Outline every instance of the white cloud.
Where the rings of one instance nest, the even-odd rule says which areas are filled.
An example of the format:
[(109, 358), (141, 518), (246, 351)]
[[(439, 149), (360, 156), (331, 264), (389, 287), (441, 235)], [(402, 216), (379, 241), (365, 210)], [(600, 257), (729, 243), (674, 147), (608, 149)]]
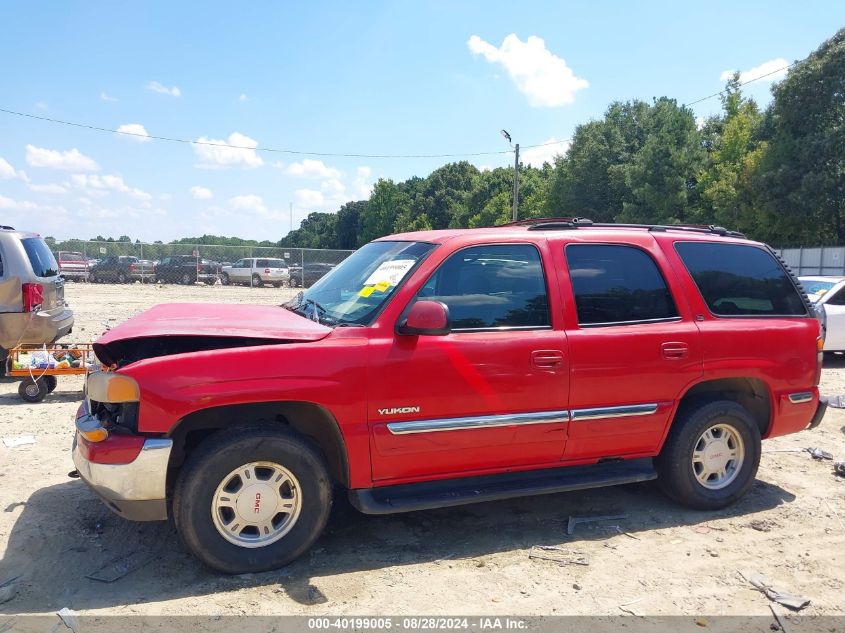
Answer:
[(493, 167), (489, 165), (482, 165), (478, 166), (479, 171), (484, 172), (489, 172), (493, 171)]
[(67, 188), (61, 185), (52, 183), (48, 183), (46, 184), (29, 184), (27, 185), (30, 190), (37, 193), (50, 194), (63, 194), (68, 192)]
[(138, 200), (149, 201), (152, 197), (150, 194), (137, 188), (130, 187), (126, 184), (121, 176), (115, 175), (95, 175), (75, 174), (71, 176), (71, 183), (78, 188), (82, 190), (89, 196), (98, 197), (102, 197), (110, 192), (116, 192), (125, 194)]
[(238, 100), (241, 102), (245, 102), (249, 100), (248, 96), (246, 94), (242, 93), (239, 97)]
[(296, 206), (309, 210), (335, 211), (343, 204), (351, 200), (367, 199), (373, 190), (371, 181), (372, 171), (370, 167), (364, 166), (359, 166), (349, 188), (342, 180), (342, 174), (337, 177), (326, 178), (321, 183), (319, 189), (304, 188), (295, 190), (294, 195)]
[[(782, 58), (776, 58), (765, 62), (755, 67), (745, 71), (740, 71), (740, 82), (745, 83), (752, 80), (763, 77), (766, 82), (774, 82), (786, 76), (789, 62)], [(720, 80), (725, 82), (731, 79), (735, 71), (733, 70), (724, 70), (720, 76)]]
[(157, 93), (169, 95), (175, 97), (181, 97), (181, 92), (179, 88), (175, 86), (169, 88), (157, 81), (149, 81), (145, 87), (146, 89)]
[(236, 132), (229, 135), (228, 140), (218, 140), (202, 136), (192, 145), (199, 160), (197, 167), (218, 168), (236, 167), (253, 168), (263, 165), (263, 161), (254, 148), (258, 146), (258, 142), (247, 136)]
[(104, 91), (103, 90), (100, 94), (100, 99), (104, 101), (110, 102), (114, 102), (118, 101), (118, 99), (108, 94)]
[(26, 162), (31, 166), (64, 170), (81, 171), (98, 171), (100, 166), (92, 159), (84, 155), (75, 148), (65, 151), (55, 150), (40, 148), (30, 145), (26, 145)]
[(34, 104), (36, 108), (36, 109), (40, 110), (45, 111), (48, 109), (48, 105), (46, 103), (42, 102), (39, 101)]
[(136, 123), (130, 123), (128, 124), (120, 125), (116, 131), (126, 138), (138, 142), (147, 142), (151, 140), (147, 131), (143, 125)]
[(17, 177), (17, 173), (8, 161), (7, 161), (2, 157), (0, 157), (0, 179), (11, 179)]
[(539, 168), (546, 162), (553, 164), (556, 156), (561, 155), (565, 155), (571, 144), (569, 140), (562, 140), (551, 137), (538, 146), (521, 151), (520, 156), (520, 163)]
[(372, 171), (370, 167), (366, 166), (359, 166), (356, 171), (356, 176), (352, 183), (353, 191), (353, 196), (357, 199), (368, 199), (372, 192), (372, 185), (371, 181)]
[(520, 91), (528, 97), (529, 104), (534, 107), (554, 107), (572, 103), (576, 92), (589, 86), (588, 82), (576, 76), (563, 58), (558, 57), (548, 50), (543, 39), (536, 36), (529, 36), (525, 42), (521, 41), (517, 35), (512, 33), (506, 37), (498, 48), (473, 34), (466, 44), (474, 56), (482, 55), (487, 62), (501, 65)]
[(191, 195), (194, 199), (201, 200), (207, 200), (213, 198), (213, 194), (211, 190), (207, 188), (200, 186), (194, 186), (189, 189)]
[(335, 168), (329, 167), (320, 160), (309, 159), (305, 158), (300, 162), (296, 162), (284, 167), (281, 163), (277, 163), (278, 167), (282, 168), (285, 174), (293, 177), (321, 179), (332, 178), (340, 178), (340, 171)]
[(0, 209), (7, 210), (35, 210), (39, 206), (29, 201), (18, 201), (0, 194)]
[(264, 219), (279, 220), (286, 218), (288, 214), (282, 211), (268, 208), (264, 202), (262, 197), (254, 194), (246, 194), (232, 197), (228, 200), (231, 209), (242, 214), (257, 216)]
[(309, 189), (297, 189), (294, 193), (297, 207), (303, 207), (310, 210), (323, 207), (326, 204), (325, 197), (321, 191)]

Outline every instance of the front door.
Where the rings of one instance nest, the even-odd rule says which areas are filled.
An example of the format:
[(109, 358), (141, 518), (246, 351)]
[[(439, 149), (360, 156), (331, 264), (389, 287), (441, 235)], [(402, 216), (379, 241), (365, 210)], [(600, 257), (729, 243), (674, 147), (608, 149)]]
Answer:
[(553, 463), (562, 457), (567, 433), (568, 364), (565, 332), (552, 329), (546, 280), (539, 250), (533, 244), (504, 244), (465, 248), (446, 258), (414, 298), (441, 301), (449, 308), (452, 332), (444, 336), (415, 336), (389, 335), (371, 341), (368, 417), (371, 435), (373, 480), (404, 480), (437, 476), (463, 475), (512, 467)]

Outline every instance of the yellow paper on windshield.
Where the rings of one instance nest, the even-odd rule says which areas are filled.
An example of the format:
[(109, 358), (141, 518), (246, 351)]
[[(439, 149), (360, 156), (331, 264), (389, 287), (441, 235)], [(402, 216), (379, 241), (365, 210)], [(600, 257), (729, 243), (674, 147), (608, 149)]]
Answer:
[(391, 284), (386, 281), (382, 281), (376, 284), (375, 283), (374, 289), (379, 292), (384, 292), (389, 288)]
[(375, 289), (373, 286), (366, 286), (360, 290), (358, 294), (362, 297), (368, 297), (372, 294)]

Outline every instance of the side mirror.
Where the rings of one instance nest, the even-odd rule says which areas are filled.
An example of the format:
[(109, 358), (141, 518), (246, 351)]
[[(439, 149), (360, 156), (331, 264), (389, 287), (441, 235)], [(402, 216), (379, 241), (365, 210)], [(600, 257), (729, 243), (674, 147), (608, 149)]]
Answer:
[(400, 320), (397, 327), (397, 334), (404, 335), (446, 335), (451, 331), (448, 307), (443, 302), (427, 300), (421, 300), (414, 303), (405, 317)]

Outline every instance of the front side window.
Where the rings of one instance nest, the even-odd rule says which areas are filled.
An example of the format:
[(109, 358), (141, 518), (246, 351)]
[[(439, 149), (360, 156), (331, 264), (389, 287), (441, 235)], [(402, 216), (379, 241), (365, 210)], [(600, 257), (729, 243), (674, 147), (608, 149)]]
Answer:
[(329, 272), (307, 290), (299, 293), (283, 307), (329, 326), (369, 325), (421, 261), (435, 248), (435, 244), (420, 242), (392, 241), (374, 241), (362, 247)]
[(452, 330), (483, 330), (518, 327), (525, 328), (542, 328), (550, 326), (548, 299), (540, 254), (534, 246), (526, 244), (473, 246), (457, 252), (444, 261), (419, 292), (416, 298), (441, 301), (448, 306)]
[(795, 286), (783, 268), (771, 253), (752, 245), (702, 242), (678, 242), (674, 247), (696, 284), (711, 313), (718, 316), (802, 316), (808, 314), (805, 305)]
[(622, 245), (592, 244), (569, 244), (565, 250), (577, 311), (579, 326), (592, 326), (630, 324), (675, 319), (679, 316), (671, 294), (657, 265), (650, 255), (639, 248)]

